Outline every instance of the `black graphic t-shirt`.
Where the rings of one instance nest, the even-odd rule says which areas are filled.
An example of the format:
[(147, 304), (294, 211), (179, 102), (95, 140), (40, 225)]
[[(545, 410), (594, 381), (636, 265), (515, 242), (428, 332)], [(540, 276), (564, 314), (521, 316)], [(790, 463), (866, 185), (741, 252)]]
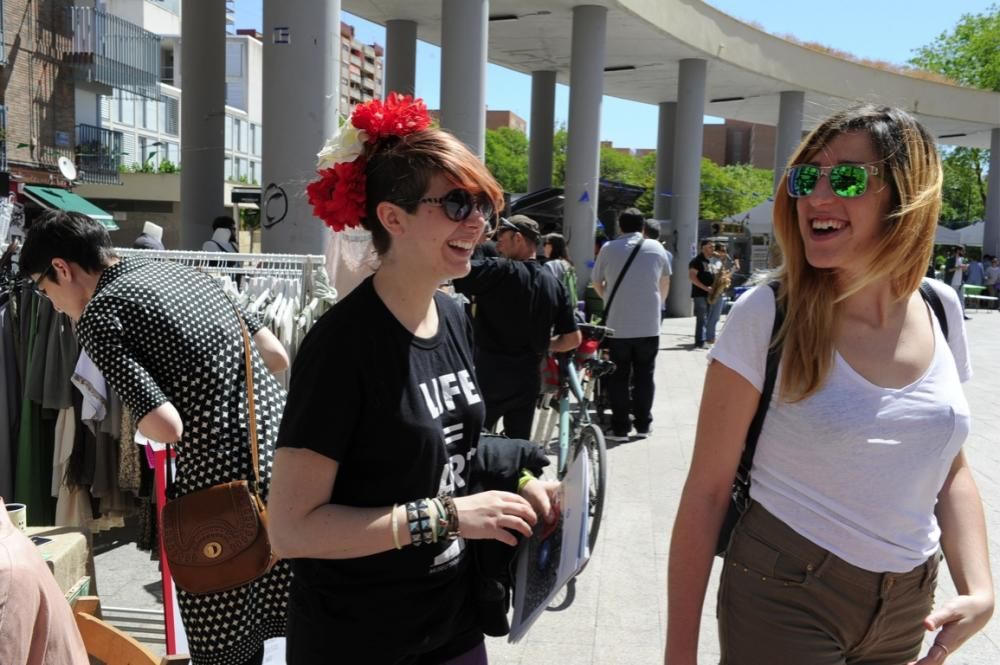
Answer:
[[(689, 269), (696, 269), (698, 280), (704, 285), (709, 287), (713, 284), (714, 278), (714, 274), (709, 270), (711, 260), (700, 253), (689, 262)], [(698, 297), (707, 298), (709, 293), (692, 283), (691, 288), (691, 297), (694, 298)]]
[[(461, 308), (445, 294), (435, 295), (440, 327), (433, 338), (417, 338), (404, 328), (382, 303), (370, 277), (314, 324), (295, 359), (278, 446), (306, 448), (338, 461), (339, 469), (330, 500), (333, 504), (363, 507), (389, 506), (446, 492), (458, 496), (467, 494), (470, 466), (486, 411), (474, 377), (470, 325)], [(293, 561), (294, 577), (290, 621), (323, 629), (321, 638), (342, 654), (347, 643), (399, 654), (431, 651), (468, 625), (465, 542), (460, 539), (434, 545), (410, 546), (365, 557), (343, 560), (300, 559)]]

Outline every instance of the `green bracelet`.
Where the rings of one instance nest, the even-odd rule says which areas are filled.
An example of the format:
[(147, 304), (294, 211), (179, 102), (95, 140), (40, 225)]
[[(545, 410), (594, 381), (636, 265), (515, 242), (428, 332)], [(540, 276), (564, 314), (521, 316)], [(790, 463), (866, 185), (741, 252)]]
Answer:
[(523, 469), (517, 485), (517, 491), (520, 492), (530, 481), (535, 479), (535, 476), (527, 469)]

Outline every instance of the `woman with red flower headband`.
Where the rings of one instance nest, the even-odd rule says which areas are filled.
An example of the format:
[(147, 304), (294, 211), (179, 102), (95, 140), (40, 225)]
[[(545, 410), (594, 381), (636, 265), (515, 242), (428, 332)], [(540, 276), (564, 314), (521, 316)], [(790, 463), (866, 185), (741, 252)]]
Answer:
[(309, 185), (308, 194), (317, 216), (336, 231), (360, 225), (371, 233), (381, 267), (315, 324), (298, 352), (279, 436), (269, 503), (273, 544), (281, 556), (293, 559), (294, 581), (290, 599), (287, 662), (293, 665), (336, 662), (473, 665), (486, 662), (483, 629), (492, 631), (480, 609), (473, 555), (465, 540), (493, 540), (515, 546), (515, 533), (528, 535), (538, 519), (553, 520), (551, 497), (556, 485), (517, 475), (520, 469), (541, 467), (528, 446), (509, 445), (504, 451), (507, 474), (487, 465), (496, 456), (479, 439), (485, 408), (475, 379), (470, 324), (459, 305), (437, 289), (441, 283), (469, 273), (471, 254), (486, 232), (488, 219), (502, 203), (502, 191), (481, 162), (453, 135), (431, 128), (423, 102), (391, 94), (386, 102), (376, 101), (360, 106), (320, 153), (319, 179)]

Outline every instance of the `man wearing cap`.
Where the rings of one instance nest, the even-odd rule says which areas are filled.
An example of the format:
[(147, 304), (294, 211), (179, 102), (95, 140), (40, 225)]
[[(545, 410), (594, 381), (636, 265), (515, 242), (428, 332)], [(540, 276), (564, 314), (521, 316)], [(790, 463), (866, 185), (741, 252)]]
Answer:
[(477, 377), (486, 406), (486, 427), (492, 429), (501, 417), (504, 421), (504, 432), (511, 438), (530, 438), (535, 403), (540, 387), (540, 365), (547, 353), (576, 349), (582, 337), (577, 329), (572, 302), (563, 285), (553, 274), (535, 261), (540, 231), (536, 221), (522, 215), (516, 215), (508, 219), (502, 218), (495, 233), (497, 251), (501, 257), (473, 259), (470, 275), (453, 281), (455, 290), (470, 297), (473, 302), (472, 313), (476, 344), (475, 359)]

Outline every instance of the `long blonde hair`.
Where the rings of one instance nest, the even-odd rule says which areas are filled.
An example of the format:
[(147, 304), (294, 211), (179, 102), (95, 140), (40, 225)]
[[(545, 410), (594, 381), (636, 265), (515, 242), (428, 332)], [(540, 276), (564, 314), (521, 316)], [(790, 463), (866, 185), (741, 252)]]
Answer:
[(892, 188), (892, 201), (881, 240), (870, 249), (866, 271), (844, 284), (834, 270), (813, 268), (807, 261), (800, 233), (795, 201), (786, 190), (787, 170), (778, 185), (774, 205), (774, 229), (783, 260), (775, 275), (782, 282), (777, 298), (786, 315), (776, 343), (783, 344), (781, 396), (788, 401), (801, 401), (819, 389), (831, 368), (834, 354), (835, 312), (839, 302), (875, 282), (888, 279), (895, 299), (902, 300), (918, 289), (931, 256), (940, 206), (942, 175), (940, 160), (933, 138), (912, 116), (898, 108), (864, 105), (839, 112), (824, 121), (805, 138), (789, 161), (789, 165), (806, 162), (838, 135), (849, 132), (866, 132), (879, 156), (880, 177)]

